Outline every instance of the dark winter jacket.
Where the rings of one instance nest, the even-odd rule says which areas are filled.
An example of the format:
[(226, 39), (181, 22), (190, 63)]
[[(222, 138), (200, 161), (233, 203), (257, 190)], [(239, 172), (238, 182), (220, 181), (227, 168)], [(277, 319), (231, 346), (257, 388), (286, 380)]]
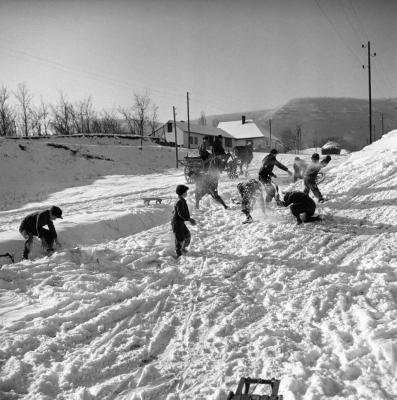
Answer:
[(270, 153), (264, 158), (262, 162), (262, 166), (259, 171), (259, 177), (263, 180), (269, 179), (270, 177), (275, 176), (273, 172), (274, 166), (276, 166), (281, 169), (288, 172), (288, 168), (277, 160), (275, 154)]
[(30, 235), (39, 236), (37, 237), (42, 238), (44, 234), (43, 226), (48, 226), (50, 232), (52, 237), (56, 239), (57, 235), (54, 225), (50, 218), (50, 210), (45, 210), (47, 211), (37, 212), (30, 214), (24, 218), (20, 226), (20, 231), (25, 231)]
[(317, 176), (320, 170), (326, 166), (327, 166), (331, 159), (331, 157), (327, 156), (320, 162), (312, 162), (306, 169), (304, 173), (303, 179), (308, 182), (315, 182)]
[(284, 201), (279, 201), (278, 203), (286, 207), (292, 204), (301, 204), (310, 208), (314, 206), (315, 208), (315, 204), (314, 202), (309, 196), (302, 192), (298, 191), (291, 191), (293, 192), (289, 192), (285, 193), (284, 197)]
[(225, 154), (225, 151), (222, 144), (222, 140), (218, 138), (214, 141), (212, 148), (212, 153), (216, 155), (220, 155)]
[(199, 153), (200, 157), (204, 160), (207, 159), (210, 154), (208, 151), (208, 143), (206, 141), (202, 141), (204, 142), (199, 146)]
[(185, 199), (182, 197), (180, 195), (174, 206), (173, 215), (171, 222), (172, 226), (183, 225), (184, 223), (185, 222), (190, 220), (190, 215), (187, 203)]

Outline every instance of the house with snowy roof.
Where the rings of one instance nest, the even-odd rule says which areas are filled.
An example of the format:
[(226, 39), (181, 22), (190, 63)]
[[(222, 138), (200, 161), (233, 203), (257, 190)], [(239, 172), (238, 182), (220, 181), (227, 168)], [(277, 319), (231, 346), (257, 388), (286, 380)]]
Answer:
[(244, 146), (252, 142), (255, 151), (267, 151), (273, 148), (279, 150), (283, 150), (283, 144), (279, 139), (273, 136), (270, 138), (270, 133), (268, 132), (263, 133), (254, 121), (246, 118), (242, 116), (241, 120), (236, 121), (220, 122), (217, 127), (232, 137), (233, 146)]
[(321, 153), (324, 155), (335, 154), (340, 154), (341, 152), (341, 145), (338, 143), (334, 141), (328, 141), (323, 145), (321, 149)]
[(154, 131), (155, 137), (160, 144), (175, 146), (175, 136), (176, 138), (178, 147), (184, 147), (193, 149), (197, 149), (203, 141), (204, 137), (207, 137), (209, 145), (211, 146), (217, 136), (221, 135), (223, 139), (223, 145), (226, 150), (230, 150), (235, 146), (235, 142), (230, 134), (218, 128), (210, 126), (194, 124), (181, 121), (175, 123), (176, 131), (176, 136), (175, 134), (174, 121), (170, 120)]

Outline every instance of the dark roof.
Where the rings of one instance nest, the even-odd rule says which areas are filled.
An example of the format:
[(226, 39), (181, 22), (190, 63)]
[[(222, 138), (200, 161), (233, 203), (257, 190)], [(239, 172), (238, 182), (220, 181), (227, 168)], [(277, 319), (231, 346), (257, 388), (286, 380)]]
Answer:
[[(190, 132), (193, 133), (202, 135), (207, 136), (216, 136), (221, 135), (228, 138), (233, 138), (233, 136), (223, 130), (219, 128), (214, 127), (205, 125), (201, 125), (195, 124), (190, 123)], [(188, 132), (188, 123), (179, 121), (181, 122), (176, 121), (176, 126), (184, 132)], [(169, 120), (166, 124), (171, 123), (173, 124), (173, 120)]]

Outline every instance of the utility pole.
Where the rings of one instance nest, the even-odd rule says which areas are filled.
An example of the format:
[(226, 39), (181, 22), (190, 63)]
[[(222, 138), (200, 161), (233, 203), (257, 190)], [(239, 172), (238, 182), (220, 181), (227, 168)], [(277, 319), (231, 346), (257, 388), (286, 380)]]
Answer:
[(384, 114), (382, 111), (381, 116), (381, 127), (382, 137), (384, 134)]
[(178, 168), (178, 146), (177, 139), (176, 122), (176, 117), (175, 106), (173, 106), (173, 116), (174, 126), (175, 140), (176, 158), (176, 168)]
[[(367, 48), (368, 50), (368, 66), (367, 64), (368, 70), (368, 78), (369, 98), (369, 144), (373, 143), (372, 142), (372, 107), (371, 86), (371, 57), (375, 57), (377, 53), (371, 54), (370, 44), (370, 40), (369, 42), (368, 40), (367, 45), (362, 44), (362, 48)], [(364, 70), (365, 69), (365, 65), (363, 65)]]
[(272, 128), (271, 119), (269, 119), (269, 127), (270, 139), (269, 152), (272, 148), (271, 140), (272, 136)]
[(188, 149), (190, 149), (190, 121), (189, 104), (189, 92), (187, 92), (187, 109), (188, 125)]

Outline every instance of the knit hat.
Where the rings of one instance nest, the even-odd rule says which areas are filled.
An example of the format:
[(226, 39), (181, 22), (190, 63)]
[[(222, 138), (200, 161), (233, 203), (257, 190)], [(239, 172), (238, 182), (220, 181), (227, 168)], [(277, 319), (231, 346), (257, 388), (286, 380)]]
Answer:
[(62, 211), (59, 207), (55, 206), (52, 206), (50, 209), (51, 214), (55, 217), (62, 219), (63, 219), (62, 216)]
[(189, 188), (187, 186), (183, 185), (177, 185), (176, 189), (176, 193), (180, 196), (184, 194)]
[(319, 160), (320, 158), (319, 154), (317, 153), (313, 153), (311, 157), (312, 160)]
[(273, 149), (270, 151), (270, 155), (271, 154), (277, 155), (278, 154), (278, 150), (277, 149)]

